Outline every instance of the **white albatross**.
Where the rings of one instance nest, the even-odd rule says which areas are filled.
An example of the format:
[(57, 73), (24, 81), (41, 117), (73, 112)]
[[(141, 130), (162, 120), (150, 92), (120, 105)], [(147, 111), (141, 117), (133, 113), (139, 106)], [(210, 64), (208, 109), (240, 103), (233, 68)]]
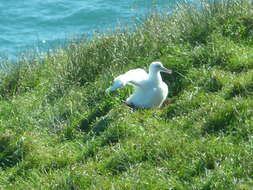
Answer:
[(127, 98), (126, 103), (131, 106), (135, 107), (148, 108), (160, 107), (165, 100), (168, 94), (168, 87), (166, 83), (162, 79), (160, 72), (165, 72), (171, 74), (172, 71), (164, 67), (161, 62), (152, 62), (149, 67), (149, 74), (144, 70), (139, 68), (131, 70), (115, 78), (112, 86), (106, 89), (106, 93), (112, 92), (119, 88), (128, 84), (134, 86), (134, 92), (131, 96)]

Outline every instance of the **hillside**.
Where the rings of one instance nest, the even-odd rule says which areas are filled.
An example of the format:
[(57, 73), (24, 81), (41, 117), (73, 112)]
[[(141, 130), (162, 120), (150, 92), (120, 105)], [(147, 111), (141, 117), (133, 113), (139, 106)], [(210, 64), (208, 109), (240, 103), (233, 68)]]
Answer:
[[(0, 81), (0, 189), (42, 189), (57, 189), (61, 190), (78, 189), (202, 189), (232, 189), (249, 190), (253, 188), (253, 41), (253, 5), (251, 1), (212, 0), (203, 2), (199, 6), (179, 4), (170, 15), (154, 13), (146, 18), (142, 24), (137, 25), (135, 30), (121, 29), (110, 34), (97, 34), (94, 39), (71, 43), (67, 48), (51, 53), (44, 57), (23, 57), (15, 64), (8, 64), (1, 70)], [(104, 93), (114, 77), (130, 69), (139, 67), (146, 68), (154, 60), (161, 61), (166, 67), (173, 70), (173, 75), (163, 74), (163, 78), (169, 86), (170, 92), (165, 104), (160, 109), (147, 109), (131, 110), (123, 102), (131, 92), (131, 87), (124, 88), (110, 95)]]

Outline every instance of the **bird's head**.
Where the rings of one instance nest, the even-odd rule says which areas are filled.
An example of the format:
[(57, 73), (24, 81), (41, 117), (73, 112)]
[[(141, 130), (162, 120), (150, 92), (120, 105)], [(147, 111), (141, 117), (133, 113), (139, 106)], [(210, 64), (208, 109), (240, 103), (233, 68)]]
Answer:
[(170, 74), (172, 74), (172, 70), (165, 68), (161, 62), (152, 62), (149, 67), (149, 72), (164, 72)]

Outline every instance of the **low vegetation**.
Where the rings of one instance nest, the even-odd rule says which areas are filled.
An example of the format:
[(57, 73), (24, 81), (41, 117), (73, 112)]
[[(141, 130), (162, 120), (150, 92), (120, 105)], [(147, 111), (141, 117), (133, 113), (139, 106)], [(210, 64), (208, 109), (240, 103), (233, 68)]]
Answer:
[[(0, 83), (0, 189), (57, 189), (61, 190), (78, 189), (191, 189), (248, 190), (253, 189), (253, 3), (249, 0), (202, 1), (196, 5), (180, 3), (170, 15), (155, 13), (149, 16), (134, 30), (123, 29), (109, 34), (97, 34), (93, 39), (70, 43), (68, 47), (41, 58), (37, 57), (22, 58), (15, 64), (8, 64), (1, 70)], [(146, 109), (132, 110), (124, 105), (124, 101), (131, 92), (131, 88), (124, 88), (110, 95), (104, 93), (114, 77), (130, 69), (140, 67), (147, 68), (150, 62), (159, 60), (167, 67), (174, 71), (172, 75), (163, 75), (164, 80), (169, 86), (170, 92), (165, 104), (160, 109)]]

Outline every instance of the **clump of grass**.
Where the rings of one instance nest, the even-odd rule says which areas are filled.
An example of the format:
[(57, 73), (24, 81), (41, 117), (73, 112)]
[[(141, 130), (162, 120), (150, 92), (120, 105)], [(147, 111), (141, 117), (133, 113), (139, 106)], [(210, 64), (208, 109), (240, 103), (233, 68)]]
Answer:
[(16, 164), (22, 160), (24, 154), (24, 150), (22, 141), (23, 140), (16, 137), (12, 134), (10, 134), (6, 132), (7, 133), (2, 134), (0, 138), (1, 145), (0, 150), (1, 150), (0, 159), (0, 167), (3, 169), (15, 166)]
[[(248, 0), (234, 1), (227, 0), (223, 1), (212, 0), (191, 4), (179, 3), (171, 14), (153, 13), (133, 30), (123, 29), (110, 34), (98, 34), (91, 40), (84, 40), (80, 42), (71, 42), (68, 47), (42, 58), (22, 59), (15, 65), (6, 67), (1, 71), (0, 86), (0, 189), (150, 189), (250, 189), (252, 185), (253, 158), (252, 151), (253, 114), (252, 109), (252, 74), (253, 64), (251, 51), (253, 46), (252, 20), (252, 2)], [(169, 88), (169, 96), (162, 108), (147, 110), (130, 110), (123, 102), (131, 92), (131, 88), (123, 88), (107, 96), (104, 92), (114, 77), (130, 69), (138, 67), (148, 68), (150, 61), (159, 60), (167, 67), (173, 70), (173, 75), (162, 75)]]
[(204, 131), (206, 131), (208, 133), (216, 132), (225, 131), (230, 127), (232, 126), (233, 122), (235, 122), (237, 120), (235, 111), (232, 105), (230, 104), (221, 104), (211, 113), (210, 113), (204, 125)]
[(252, 77), (251, 72), (249, 73), (245, 73), (242, 75), (234, 79), (233, 82), (227, 90), (225, 97), (229, 99), (229, 98), (238, 97), (247, 97), (252, 95)]

